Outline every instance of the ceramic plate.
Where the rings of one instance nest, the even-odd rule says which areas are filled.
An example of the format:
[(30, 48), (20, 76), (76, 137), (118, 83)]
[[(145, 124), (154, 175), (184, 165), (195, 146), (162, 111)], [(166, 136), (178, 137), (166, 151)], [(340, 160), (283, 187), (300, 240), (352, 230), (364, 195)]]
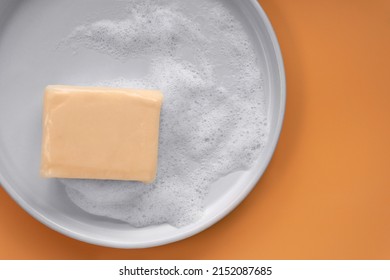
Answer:
[[(270, 126), (269, 139), (261, 155), (250, 170), (232, 173), (218, 181), (213, 185), (206, 201), (205, 212), (202, 218), (193, 224), (178, 229), (167, 224), (136, 229), (124, 223), (88, 214), (77, 207), (69, 200), (62, 185), (53, 180), (46, 180), (39, 177), (39, 171), (41, 147), (41, 124), (42, 96), (44, 87), (56, 81), (70, 84), (85, 71), (101, 79), (98, 69), (99, 53), (88, 55), (93, 67), (76, 71), (66, 54), (57, 56), (54, 60), (50, 55), (54, 46), (66, 34), (80, 23), (90, 11), (92, 5), (94, 13), (103, 15), (113, 1), (103, 0), (66, 1), (26, 0), (1, 0), (0, 5), (0, 182), (5, 189), (19, 205), (35, 218), (56, 231), (79, 240), (104, 246), (124, 248), (150, 247), (169, 243), (189, 237), (211, 226), (225, 216), (243, 200), (257, 183), (269, 163), (278, 140), (282, 124), (285, 107), (285, 79), (282, 59), (278, 43), (270, 23), (260, 5), (254, 0), (237, 1), (227, 0), (222, 2), (242, 24), (255, 47), (257, 57), (264, 67), (264, 76)], [(121, 75), (121, 67), (112, 68), (112, 76)]]

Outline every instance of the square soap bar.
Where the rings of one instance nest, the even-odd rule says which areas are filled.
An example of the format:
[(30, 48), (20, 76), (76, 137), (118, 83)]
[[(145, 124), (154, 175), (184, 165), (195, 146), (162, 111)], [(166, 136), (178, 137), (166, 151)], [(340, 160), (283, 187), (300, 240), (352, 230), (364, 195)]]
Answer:
[(151, 90), (126, 89), (103, 87), (90, 87), (55, 85), (46, 87), (44, 99), (41, 177), (97, 179), (130, 180), (151, 182), (155, 179), (157, 166), (159, 125), (160, 119), (160, 111), (163, 97), (160, 91)]

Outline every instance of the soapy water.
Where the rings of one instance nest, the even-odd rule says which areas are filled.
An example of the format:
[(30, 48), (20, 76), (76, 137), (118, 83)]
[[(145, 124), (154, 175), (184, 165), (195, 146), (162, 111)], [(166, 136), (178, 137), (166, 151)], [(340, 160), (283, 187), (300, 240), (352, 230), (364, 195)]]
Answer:
[(129, 1), (121, 1), (126, 8), (114, 19), (104, 19), (79, 26), (62, 42), (62, 46), (72, 48), (76, 51), (81, 48), (93, 50), (118, 60), (143, 57), (149, 61), (150, 71), (145, 77), (135, 79), (125, 76), (113, 80), (103, 81), (96, 85), (119, 87), (160, 89), (164, 95), (160, 126), (158, 172), (155, 182), (148, 184), (129, 181), (62, 179), (69, 197), (77, 205), (89, 213), (121, 220), (138, 227), (167, 223), (177, 227), (185, 226), (197, 220), (202, 216), (205, 198), (212, 183), (223, 176), (235, 171), (249, 168), (259, 156), (267, 140), (268, 130), (263, 77), (252, 46), (239, 21), (234, 18), (222, 2), (215, 0), (196, 1), (197, 10), (190, 8), (194, 1), (188, 0), (166, 1)]

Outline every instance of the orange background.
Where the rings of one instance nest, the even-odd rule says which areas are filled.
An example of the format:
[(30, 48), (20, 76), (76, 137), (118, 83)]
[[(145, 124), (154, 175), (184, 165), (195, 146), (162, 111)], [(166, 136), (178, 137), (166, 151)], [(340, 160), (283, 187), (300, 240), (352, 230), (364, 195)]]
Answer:
[(262, 6), (268, 14), (278, 36), (285, 62), (287, 81), (287, 107), (282, 134), (272, 162), (256, 188), (241, 205), (223, 220), (209, 229), (191, 238), (172, 244), (150, 249), (124, 250), (107, 248), (86, 244), (61, 235), (36, 221), (25, 212), (1, 189), (0, 194), (0, 259), (226, 259), (390, 259), (390, 28), (390, 1), (334, 0), (261, 0)]

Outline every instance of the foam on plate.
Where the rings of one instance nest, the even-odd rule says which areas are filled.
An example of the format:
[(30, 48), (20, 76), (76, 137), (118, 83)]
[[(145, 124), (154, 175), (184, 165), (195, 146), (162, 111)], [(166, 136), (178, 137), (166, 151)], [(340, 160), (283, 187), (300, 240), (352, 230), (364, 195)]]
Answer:
[[(167, 223), (178, 227), (190, 224), (202, 216), (204, 199), (212, 182), (233, 171), (249, 168), (259, 156), (267, 139), (268, 129), (263, 77), (252, 46), (240, 23), (229, 12), (225, 5), (216, 0), (193, 1), (189, 0), (165, 1), (137, 1), (122, 1), (126, 8), (113, 19), (105, 19), (78, 26), (62, 43), (76, 50), (82, 48), (90, 49), (123, 61), (133, 57), (145, 57), (150, 63), (150, 73), (143, 78), (119, 77), (115, 80), (103, 81), (98, 85), (137, 88), (159, 88), (164, 95), (160, 130), (158, 172), (156, 181), (148, 185), (136, 182), (100, 180), (62, 180), (72, 201), (87, 212), (124, 221), (136, 227)], [(190, 8), (195, 4), (197, 9)]]

